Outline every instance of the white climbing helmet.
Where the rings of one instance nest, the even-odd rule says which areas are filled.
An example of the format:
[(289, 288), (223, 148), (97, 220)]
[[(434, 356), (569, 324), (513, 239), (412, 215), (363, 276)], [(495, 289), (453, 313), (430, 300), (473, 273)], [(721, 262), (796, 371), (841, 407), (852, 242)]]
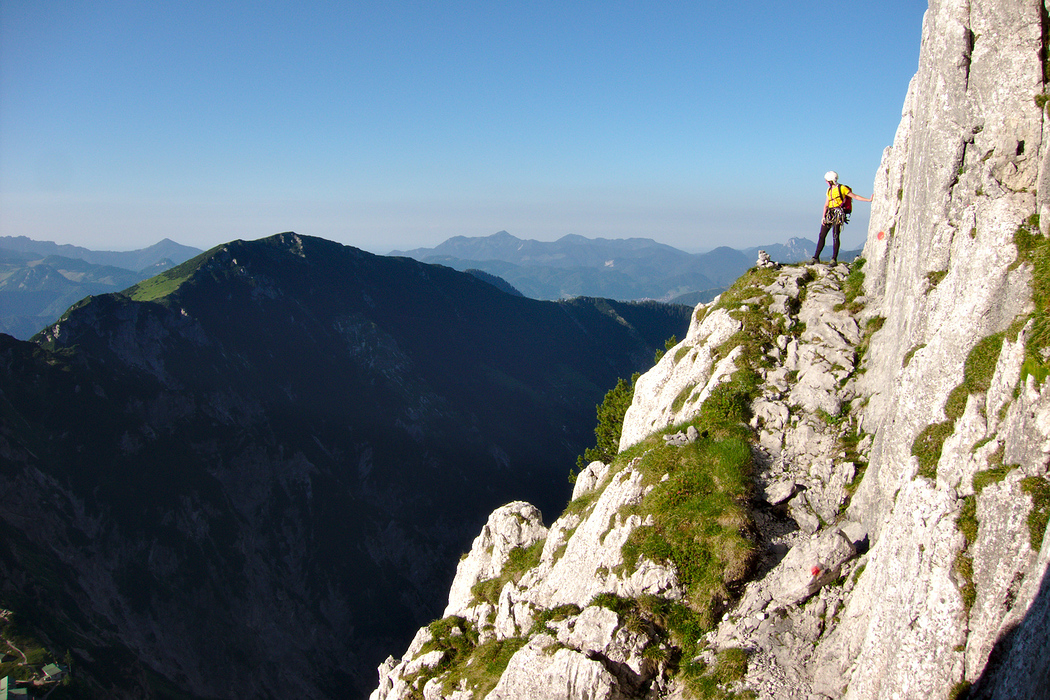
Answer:
[(838, 173), (834, 171), (829, 171), (825, 173), (824, 179), (829, 182), (837, 183), (838, 179)]

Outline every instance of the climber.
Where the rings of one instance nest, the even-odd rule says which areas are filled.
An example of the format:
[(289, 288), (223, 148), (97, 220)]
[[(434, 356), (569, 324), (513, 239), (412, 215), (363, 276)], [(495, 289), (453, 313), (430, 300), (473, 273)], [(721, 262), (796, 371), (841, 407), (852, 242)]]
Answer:
[(815, 254), (812, 259), (812, 263), (816, 264), (820, 263), (820, 254), (824, 247), (826, 237), (829, 230), (833, 231), (833, 250), (832, 265), (837, 264), (837, 256), (839, 251), (841, 227), (848, 222), (848, 217), (852, 210), (852, 200), (856, 199), (870, 203), (872, 199), (855, 194), (848, 186), (838, 184), (838, 174), (834, 171), (828, 171), (824, 176), (828, 186), (822, 217), (822, 225), (819, 232), (817, 245)]

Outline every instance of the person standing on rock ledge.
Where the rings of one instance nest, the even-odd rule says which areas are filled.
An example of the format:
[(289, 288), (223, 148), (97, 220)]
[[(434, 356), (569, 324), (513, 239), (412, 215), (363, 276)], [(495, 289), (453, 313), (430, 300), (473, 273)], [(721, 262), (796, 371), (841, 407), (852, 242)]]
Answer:
[(840, 233), (843, 225), (847, 223), (852, 209), (852, 200), (856, 199), (870, 203), (872, 199), (855, 194), (849, 186), (838, 184), (838, 174), (834, 171), (829, 171), (824, 175), (828, 186), (822, 217), (822, 225), (819, 232), (816, 251), (811, 263), (820, 264), (820, 254), (824, 247), (827, 234), (829, 230), (833, 232), (833, 255), (831, 263), (836, 265), (840, 242)]

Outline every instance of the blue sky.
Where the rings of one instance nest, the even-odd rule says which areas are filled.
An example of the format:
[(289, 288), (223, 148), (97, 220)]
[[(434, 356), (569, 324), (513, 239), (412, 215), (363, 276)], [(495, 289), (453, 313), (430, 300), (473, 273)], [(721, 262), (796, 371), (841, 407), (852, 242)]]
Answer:
[[(909, 80), (916, 71), (925, 2), (546, 2), (283, 2), (3, 0), (0, 4), (0, 233), (110, 250), (140, 249), (165, 237), (204, 249), (237, 238), (254, 239), (290, 229), (378, 252), (439, 244), (453, 235), (486, 236), (503, 229), (521, 238), (553, 240), (570, 233), (603, 238), (648, 237), (691, 252), (723, 245), (740, 248), (815, 236), (824, 192), (823, 173), (832, 168), (861, 195), (870, 196), (883, 149), (892, 143)], [(868, 204), (858, 203), (843, 246), (860, 248), (866, 232)]]

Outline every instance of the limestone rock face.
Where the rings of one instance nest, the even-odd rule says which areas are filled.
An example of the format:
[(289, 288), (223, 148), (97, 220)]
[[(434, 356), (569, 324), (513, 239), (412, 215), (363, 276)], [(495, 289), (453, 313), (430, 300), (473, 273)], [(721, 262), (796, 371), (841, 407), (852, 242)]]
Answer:
[(840, 529), (828, 529), (818, 536), (797, 544), (793, 547), (778, 566), (783, 570), (779, 576), (773, 577), (776, 586), (770, 593), (772, 600), (784, 607), (797, 604), (807, 599), (823, 587), (839, 578), (843, 565), (857, 555), (856, 547)]
[[(714, 363), (716, 348), (742, 329), (742, 324), (722, 308), (707, 315), (699, 322), (695, 314), (685, 339), (665, 355), (655, 367), (638, 379), (635, 390), (635, 399), (625, 414), (620, 443), (621, 450), (638, 442), (653, 432), (689, 418), (696, 414), (712, 388), (735, 371), (732, 354)], [(680, 408), (677, 400), (683, 401)]]
[[(1036, 214), (1050, 222), (1041, 185), (1046, 174), (1045, 115), (1034, 99), (1045, 91), (1041, 55), (1041, 2), (932, 2), (925, 18), (919, 69), (906, 98), (902, 123), (876, 177), (873, 217), (865, 250), (869, 317), (882, 319), (870, 342), (866, 374), (858, 383), (859, 393), (870, 398), (861, 415), (863, 429), (873, 435), (869, 466), (847, 512), (871, 532), (873, 544), (865, 570), (833, 636), (819, 651), (823, 677), (842, 679), (828, 686), (852, 698), (943, 697), (954, 685), (969, 681), (984, 686), (997, 671), (984, 665), (989, 646), (1004, 633), (995, 621), (1018, 605), (1015, 592), (1030, 570), (1032, 555), (1020, 542), (1029, 536), (1020, 522), (1031, 509), (1017, 490), (1005, 497), (1000, 486), (977, 495), (977, 541), (969, 545), (960, 530), (974, 475), (1000, 464), (1020, 467), (1008, 485), (1025, 474), (1045, 480), (1047, 424), (1034, 416), (1045, 410), (1046, 393), (1033, 382), (1023, 382), (1015, 399), (1027, 330), (1015, 338), (1007, 329), (1031, 312), (1031, 266), (1019, 259), (1014, 234)], [(949, 396), (963, 381), (968, 360), (981, 340), (1006, 331), (989, 388), (969, 395), (961, 417), (950, 416)], [(941, 425), (945, 439), (932, 470), (913, 455), (931, 426)], [(999, 508), (981, 507), (997, 497)]]
[(579, 698), (583, 700), (616, 700), (621, 697), (616, 691), (616, 678), (599, 662), (591, 659), (577, 651), (565, 648), (548, 651), (556, 642), (548, 637), (537, 637), (514, 655), (496, 687), (487, 697), (493, 700), (519, 700), (523, 698), (535, 698), (539, 700), (558, 700), (566, 698)]
[(854, 510), (877, 527), (892, 502), (887, 498), (912, 476), (910, 444), (924, 426), (944, 419), (943, 400), (959, 381), (966, 357), (978, 339), (1007, 328), (1030, 303), (1030, 266), (1018, 265), (1013, 236), (1021, 224), (1038, 211), (1035, 187), (1041, 176), (1043, 115), (1033, 98), (1043, 92), (1039, 4), (1026, 1), (966, 2), (932, 2), (926, 15), (918, 75), (913, 80), (904, 105), (905, 117), (876, 177), (872, 221), (866, 246), (866, 290), (873, 296), (867, 314), (885, 318), (882, 330), (871, 339), (869, 369), (861, 388), (872, 396), (865, 412), (865, 430), (878, 433), (872, 454), (898, 466), (881, 470), (876, 479), (866, 479), (853, 502)]
[[(753, 539), (760, 555), (745, 585), (735, 588), (691, 660), (712, 667), (724, 652), (746, 649), (747, 669), (722, 691), (749, 691), (762, 700), (925, 698), (1050, 698), (1050, 530), (1050, 397), (1046, 321), (1033, 303), (1033, 288), (1046, 284), (1044, 235), (1050, 226), (1050, 171), (1043, 60), (1046, 7), (1031, 0), (932, 0), (924, 20), (919, 68), (907, 91), (900, 126), (875, 178), (875, 198), (863, 261), (853, 265), (762, 267), (753, 272), (762, 283), (698, 306), (686, 337), (638, 380), (623, 425), (619, 457), (610, 464), (592, 463), (579, 475), (571, 504), (546, 532), (524, 504), (511, 504), (529, 525), (511, 529), (502, 550), (484, 533), (461, 566), (447, 612), (476, 632), (478, 645), (511, 645), (498, 679), (465, 681), (443, 695), (426, 671), (450, 660), (429, 655), (436, 644), (423, 629), (402, 660), (384, 663), (374, 698), (473, 697), (471, 688), (491, 688), (490, 698), (689, 698), (670, 660), (678, 650), (660, 615), (638, 618), (623, 601), (691, 601), (674, 565), (624, 555), (633, 532), (654, 522), (641, 506), (653, 485), (633, 456), (655, 444), (687, 450), (707, 402), (747, 367), (754, 385), (749, 414), (754, 462)], [(536, 548), (547, 539), (527, 570), (507, 573), (508, 548)], [(772, 336), (750, 345), (740, 332), (754, 315), (766, 315)], [(500, 585), (498, 599), (477, 600), (467, 593), (486, 577)]]
[(504, 567), (512, 550), (530, 546), (538, 540), (545, 539), (547, 535), (539, 510), (530, 504), (518, 501), (503, 506), (492, 513), (482, 531), (473, 543), (470, 553), (459, 563), (444, 615), (455, 614), (467, 608), (472, 597), (471, 588), (480, 581), (498, 576)]

